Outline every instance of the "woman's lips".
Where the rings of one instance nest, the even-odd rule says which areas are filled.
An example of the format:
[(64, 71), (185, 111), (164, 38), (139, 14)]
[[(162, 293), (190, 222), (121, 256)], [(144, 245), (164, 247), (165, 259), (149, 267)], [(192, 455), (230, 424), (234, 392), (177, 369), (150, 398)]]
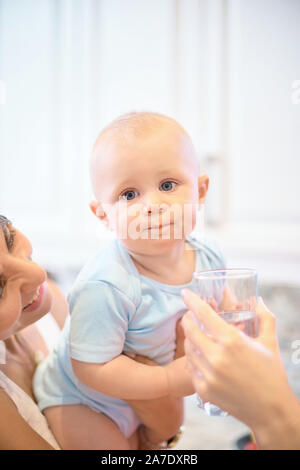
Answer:
[(45, 288), (44, 284), (42, 284), (39, 288), (39, 295), (37, 299), (32, 303), (23, 309), (23, 312), (29, 313), (39, 308), (43, 300)]

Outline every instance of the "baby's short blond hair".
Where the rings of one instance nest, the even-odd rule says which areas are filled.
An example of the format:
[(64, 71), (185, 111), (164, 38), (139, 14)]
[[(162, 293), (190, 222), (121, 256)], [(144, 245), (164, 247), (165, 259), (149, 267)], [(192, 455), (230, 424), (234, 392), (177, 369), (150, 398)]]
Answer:
[(99, 181), (99, 162), (105, 160), (105, 150), (98, 151), (98, 145), (101, 149), (101, 143), (106, 141), (106, 137), (115, 139), (126, 145), (127, 142), (136, 139), (141, 139), (146, 138), (153, 133), (168, 129), (184, 135), (187, 139), (192, 150), (190, 159), (196, 173), (199, 173), (199, 164), (191, 138), (185, 129), (174, 119), (161, 113), (146, 111), (133, 111), (121, 115), (115, 119), (103, 129), (102, 129), (95, 142), (93, 148), (90, 163), (90, 170), (91, 180), (94, 192), (96, 194)]
[(177, 129), (186, 135), (189, 135), (184, 128), (174, 119), (161, 113), (146, 111), (136, 112), (138, 111), (133, 111), (121, 115), (115, 119), (102, 130), (98, 136), (93, 148), (94, 150), (99, 141), (105, 134), (110, 133), (122, 138), (131, 137), (142, 137), (146, 134), (152, 131), (158, 130), (163, 124)]

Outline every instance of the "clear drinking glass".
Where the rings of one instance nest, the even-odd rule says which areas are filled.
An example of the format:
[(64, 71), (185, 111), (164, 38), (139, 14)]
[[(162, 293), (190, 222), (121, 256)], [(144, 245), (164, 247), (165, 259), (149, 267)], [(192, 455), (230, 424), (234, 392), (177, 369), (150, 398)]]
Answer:
[[(249, 336), (254, 337), (258, 336), (258, 319), (255, 312), (257, 300), (257, 273), (251, 269), (226, 269), (221, 270), (194, 272), (193, 277), (196, 281), (198, 295), (204, 300), (227, 322), (237, 327)], [(218, 407), (208, 402), (204, 403), (197, 394), (198, 406), (203, 409), (209, 416), (227, 416), (228, 413), (222, 410)], [(200, 328), (204, 329), (203, 325), (199, 324)]]

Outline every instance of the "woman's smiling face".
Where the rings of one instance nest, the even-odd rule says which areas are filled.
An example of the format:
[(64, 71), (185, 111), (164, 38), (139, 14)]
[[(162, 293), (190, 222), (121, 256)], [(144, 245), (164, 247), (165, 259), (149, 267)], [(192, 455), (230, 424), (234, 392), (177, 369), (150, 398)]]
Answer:
[(6, 224), (1, 223), (0, 232), (0, 340), (6, 339), (13, 334), (36, 321), (50, 311), (52, 299), (51, 293), (46, 282), (46, 272), (31, 259), (32, 249), (30, 242), (22, 233), (15, 229), (7, 222)]

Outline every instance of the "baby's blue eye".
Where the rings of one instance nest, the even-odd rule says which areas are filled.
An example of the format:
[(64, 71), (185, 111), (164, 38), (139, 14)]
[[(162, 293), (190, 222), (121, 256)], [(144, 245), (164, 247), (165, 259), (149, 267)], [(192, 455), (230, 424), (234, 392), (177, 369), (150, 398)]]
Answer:
[(163, 188), (164, 191), (169, 191), (174, 188), (173, 187), (172, 185), (176, 183), (175, 182), (169, 181), (164, 181), (166, 182), (162, 183), (161, 188)]
[(136, 191), (132, 190), (128, 190), (130, 191), (127, 191), (120, 196), (120, 199), (124, 199), (124, 198), (128, 201), (132, 200), (136, 197), (135, 196)]

